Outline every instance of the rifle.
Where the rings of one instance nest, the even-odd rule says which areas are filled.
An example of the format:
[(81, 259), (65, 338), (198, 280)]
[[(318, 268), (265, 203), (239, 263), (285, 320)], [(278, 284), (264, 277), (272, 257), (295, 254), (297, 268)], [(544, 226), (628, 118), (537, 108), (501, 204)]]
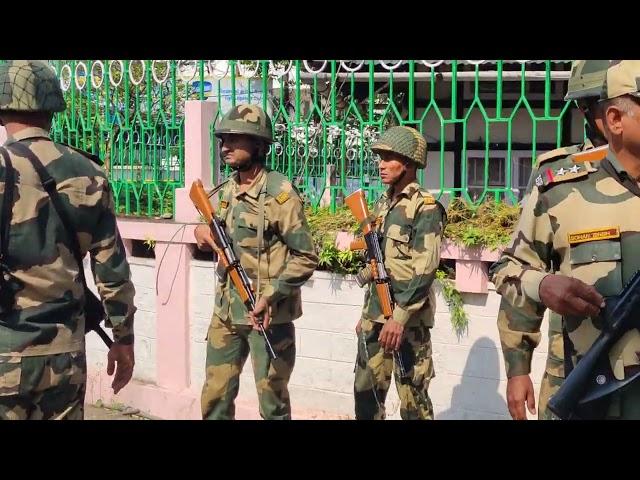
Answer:
[[(250, 280), (246, 272), (233, 252), (230, 241), (226, 233), (220, 220), (215, 217), (214, 211), (201, 181), (198, 180), (193, 182), (189, 195), (191, 200), (196, 208), (206, 221), (213, 235), (215, 245), (214, 250), (218, 257), (219, 262), (224, 266), (239, 294), (242, 301), (250, 312), (254, 310), (256, 305), (256, 298), (251, 286)], [(258, 322), (258, 326), (264, 338), (270, 356), (274, 361), (277, 357), (273, 348), (268, 335), (263, 325), (262, 318)]]
[(602, 409), (607, 407), (600, 400), (631, 382), (640, 376), (640, 371), (636, 372), (623, 380), (619, 380), (614, 376), (608, 354), (617, 341), (628, 331), (634, 328), (640, 328), (640, 270), (638, 270), (618, 295), (605, 298), (605, 305), (599, 316), (602, 321), (602, 331), (594, 343), (568, 375), (557, 392), (549, 400), (548, 407), (556, 416), (563, 420), (572, 419), (598, 419), (604, 416)]
[[(394, 301), (389, 277), (384, 265), (384, 260), (380, 246), (380, 240), (377, 232), (373, 227), (363, 189), (359, 189), (345, 198), (345, 203), (362, 227), (363, 238), (356, 239), (350, 243), (350, 250), (366, 250), (368, 266), (355, 277), (360, 287), (373, 280), (385, 320), (392, 317)], [(406, 371), (399, 351), (394, 351), (394, 355), (402, 377), (406, 377)]]

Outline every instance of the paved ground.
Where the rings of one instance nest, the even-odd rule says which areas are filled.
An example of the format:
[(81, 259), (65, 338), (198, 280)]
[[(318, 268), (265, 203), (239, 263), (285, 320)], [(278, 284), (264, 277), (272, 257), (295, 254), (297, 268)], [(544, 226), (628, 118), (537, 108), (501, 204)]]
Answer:
[(85, 420), (147, 420), (149, 419), (135, 414), (139, 413), (136, 409), (132, 409), (124, 407), (119, 407), (116, 409), (93, 405), (85, 405)]
[[(139, 410), (121, 405), (109, 405), (109, 409), (100, 403), (97, 405), (85, 405), (85, 420), (162, 420), (158, 418), (150, 418), (146, 415), (141, 414)], [(260, 420), (257, 405), (253, 405), (248, 402), (236, 401), (236, 419), (241, 420)], [(324, 419), (350, 419), (346, 416), (333, 415), (315, 412), (301, 411), (293, 410), (293, 419), (323, 420)]]

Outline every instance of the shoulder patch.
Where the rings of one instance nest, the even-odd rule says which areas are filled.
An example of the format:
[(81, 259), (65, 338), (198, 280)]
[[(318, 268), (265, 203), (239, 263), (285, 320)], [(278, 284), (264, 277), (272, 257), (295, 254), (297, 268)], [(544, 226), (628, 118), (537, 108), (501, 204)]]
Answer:
[(436, 201), (434, 197), (430, 196), (426, 197), (424, 197), (423, 202), (424, 205), (432, 205), (436, 203)]
[(280, 204), (282, 204), (286, 202), (290, 197), (289, 193), (284, 191), (281, 191), (275, 198), (275, 200)]
[(292, 185), (288, 178), (284, 175), (279, 172), (272, 170), (267, 171), (265, 186), (267, 193), (274, 198), (282, 192), (292, 190)]
[(567, 157), (571, 155), (575, 154), (581, 151), (582, 149), (581, 145), (572, 145), (574, 146), (564, 147), (558, 148), (545, 153), (537, 157), (536, 166), (538, 167), (544, 163), (548, 162), (552, 160)]

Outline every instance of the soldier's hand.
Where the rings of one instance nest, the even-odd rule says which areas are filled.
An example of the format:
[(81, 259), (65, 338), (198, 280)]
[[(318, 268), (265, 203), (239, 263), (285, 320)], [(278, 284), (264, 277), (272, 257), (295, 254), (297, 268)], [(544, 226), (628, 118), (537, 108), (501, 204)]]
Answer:
[(399, 350), (401, 344), (404, 331), (404, 326), (397, 322), (390, 317), (385, 323), (379, 335), (378, 341), (385, 351), (385, 352), (389, 353), (396, 350)]
[(564, 316), (583, 316), (596, 317), (604, 306), (604, 299), (593, 286), (587, 284), (578, 279), (560, 275), (551, 274), (544, 277), (539, 288), (540, 297), (545, 306), (557, 313)]
[(253, 312), (250, 312), (249, 317), (254, 329), (257, 330), (259, 329), (258, 322), (262, 317), (262, 321), (264, 329), (267, 330), (269, 326), (271, 318), (271, 308), (264, 297), (261, 297), (257, 303)]
[(194, 230), (194, 234), (197, 244), (198, 248), (203, 251), (211, 251), (215, 246), (213, 235), (209, 226), (205, 225), (197, 225)]
[(529, 375), (518, 375), (508, 379), (506, 396), (507, 394), (508, 407), (511, 417), (515, 420), (527, 420), (525, 409), (525, 403), (529, 411), (532, 415), (536, 415), (535, 398), (533, 385)]
[(356, 325), (355, 330), (357, 335), (360, 335), (360, 333), (362, 329), (361, 324), (361, 320), (359, 320)]
[(112, 387), (116, 395), (122, 388), (128, 384), (132, 377), (133, 369), (135, 364), (134, 351), (134, 345), (125, 345), (113, 343), (108, 353), (108, 361), (107, 372), (109, 376), (113, 375), (115, 369), (115, 374)]

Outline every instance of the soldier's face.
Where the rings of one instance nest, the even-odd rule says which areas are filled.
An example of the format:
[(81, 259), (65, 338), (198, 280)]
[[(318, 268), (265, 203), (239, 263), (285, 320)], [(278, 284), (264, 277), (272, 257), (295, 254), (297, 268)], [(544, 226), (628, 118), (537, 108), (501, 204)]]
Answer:
[(379, 152), (380, 160), (378, 166), (382, 183), (386, 185), (393, 185), (401, 177), (406, 168), (405, 161), (402, 157), (392, 152)]
[(221, 137), (221, 154), (224, 161), (232, 168), (236, 168), (241, 167), (251, 162), (252, 158), (255, 153), (256, 147), (254, 139), (250, 135), (236, 134), (223, 134)]

